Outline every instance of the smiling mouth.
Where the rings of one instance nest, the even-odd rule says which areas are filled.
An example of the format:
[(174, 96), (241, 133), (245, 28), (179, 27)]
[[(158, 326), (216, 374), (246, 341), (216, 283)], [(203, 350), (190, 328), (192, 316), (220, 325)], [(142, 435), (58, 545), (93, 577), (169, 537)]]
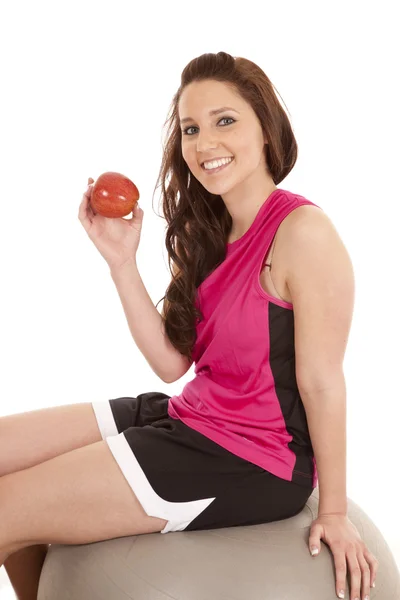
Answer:
[(211, 174), (216, 173), (223, 170), (225, 168), (229, 166), (234, 162), (234, 158), (232, 158), (232, 160), (228, 163), (224, 164), (213, 169), (207, 169), (202, 165), (201, 167), (204, 172), (208, 174)]

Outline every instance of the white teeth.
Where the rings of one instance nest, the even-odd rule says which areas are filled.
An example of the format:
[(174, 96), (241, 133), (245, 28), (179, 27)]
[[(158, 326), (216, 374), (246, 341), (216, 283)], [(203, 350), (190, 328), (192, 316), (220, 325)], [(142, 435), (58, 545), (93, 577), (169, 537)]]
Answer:
[(233, 160), (233, 157), (229, 157), (231, 158), (226, 158), (214, 161), (209, 162), (205, 162), (203, 166), (207, 170), (216, 168), (225, 164), (227, 164)]

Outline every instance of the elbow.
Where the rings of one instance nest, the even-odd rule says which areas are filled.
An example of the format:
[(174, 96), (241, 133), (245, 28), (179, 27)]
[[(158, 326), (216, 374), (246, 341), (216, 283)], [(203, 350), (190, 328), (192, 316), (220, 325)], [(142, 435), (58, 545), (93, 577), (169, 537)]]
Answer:
[(165, 376), (161, 378), (163, 382), (169, 384), (170, 384), (177, 380), (176, 379), (169, 376)]
[(296, 376), (298, 383), (298, 388), (301, 395), (308, 396), (318, 396), (319, 394), (340, 388), (345, 382), (344, 371), (340, 368), (325, 374), (325, 375), (321, 372), (315, 375), (315, 377), (308, 377), (307, 381)]
[(167, 376), (163, 377), (163, 381), (168, 384), (171, 384), (177, 381), (181, 378), (188, 372), (191, 367), (193, 363), (193, 361), (190, 362), (186, 360), (183, 369), (182, 368), (182, 364), (179, 365), (180, 369), (168, 374)]
[(166, 377), (165, 377), (162, 379), (164, 383), (171, 384), (179, 380), (183, 375), (178, 375), (180, 376)]

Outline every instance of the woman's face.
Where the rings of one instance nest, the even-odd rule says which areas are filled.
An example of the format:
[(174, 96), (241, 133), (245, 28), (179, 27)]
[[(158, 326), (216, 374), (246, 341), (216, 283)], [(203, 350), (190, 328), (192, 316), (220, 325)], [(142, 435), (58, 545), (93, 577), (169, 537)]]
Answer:
[[(182, 136), (181, 141), (182, 155), (194, 177), (212, 194), (223, 195), (250, 178), (266, 172), (266, 164), (264, 150), (266, 139), (257, 116), (250, 105), (240, 96), (224, 83), (212, 80), (189, 83), (182, 93), (178, 108)], [(232, 162), (216, 172), (205, 170), (202, 162), (226, 157), (233, 157)], [(216, 114), (209, 113), (224, 107), (229, 107)]]

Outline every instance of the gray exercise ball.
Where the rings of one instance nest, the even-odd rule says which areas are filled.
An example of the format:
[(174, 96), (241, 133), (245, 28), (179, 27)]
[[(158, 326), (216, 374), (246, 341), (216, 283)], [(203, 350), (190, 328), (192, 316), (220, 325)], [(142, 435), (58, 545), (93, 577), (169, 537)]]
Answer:
[[(308, 543), (311, 522), (317, 517), (319, 496), (317, 486), (301, 513), (291, 518), (253, 526), (242, 526), (201, 531), (161, 533), (125, 537), (83, 545), (51, 545), (44, 563), (39, 587), (38, 600), (274, 600), (331, 600), (336, 597), (335, 570), (332, 553), (326, 544), (321, 542), (321, 554), (314, 558), (309, 554)], [(400, 575), (392, 553), (379, 530), (357, 504), (348, 499), (348, 515), (370, 550), (379, 561), (376, 587), (371, 589), (370, 600), (400, 600)], [(346, 587), (346, 600), (350, 596)]]

